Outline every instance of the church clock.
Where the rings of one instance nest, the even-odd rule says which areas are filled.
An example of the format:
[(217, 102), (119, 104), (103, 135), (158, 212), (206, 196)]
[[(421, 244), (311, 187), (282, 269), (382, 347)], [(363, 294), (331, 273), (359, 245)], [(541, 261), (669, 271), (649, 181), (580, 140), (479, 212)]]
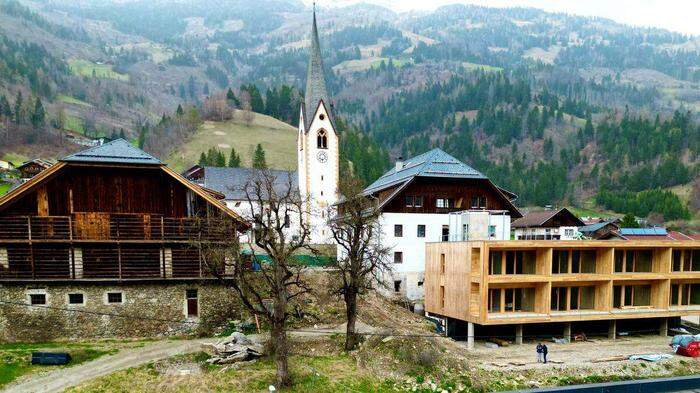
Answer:
[(323, 163), (327, 162), (328, 158), (328, 154), (324, 151), (321, 151), (317, 153), (317, 158), (319, 162)]

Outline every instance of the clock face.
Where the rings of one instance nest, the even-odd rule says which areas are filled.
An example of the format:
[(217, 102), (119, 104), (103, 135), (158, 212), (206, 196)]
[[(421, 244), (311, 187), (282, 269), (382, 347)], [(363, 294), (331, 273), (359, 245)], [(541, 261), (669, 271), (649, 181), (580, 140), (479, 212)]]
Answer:
[(327, 162), (328, 158), (328, 156), (326, 152), (325, 151), (321, 151), (317, 153), (317, 158), (319, 162), (323, 163)]

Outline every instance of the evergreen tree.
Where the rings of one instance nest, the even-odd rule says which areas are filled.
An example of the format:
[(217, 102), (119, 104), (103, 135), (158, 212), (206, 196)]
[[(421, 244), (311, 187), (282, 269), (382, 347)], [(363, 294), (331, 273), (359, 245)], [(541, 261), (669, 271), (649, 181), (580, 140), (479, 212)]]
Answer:
[(236, 96), (231, 88), (229, 88), (226, 95), (227, 101), (228, 101), (230, 106), (240, 107), (240, 102)]
[(216, 149), (216, 156), (215, 154), (216, 159), (214, 165), (214, 166), (219, 167), (225, 167), (226, 165), (226, 159), (224, 155), (220, 150)]
[(9, 102), (5, 96), (6, 95), (2, 95), (1, 97), (0, 95), (0, 116), (4, 117), (6, 119), (11, 119), (12, 115), (12, 109)]
[(176, 111), (176, 115), (179, 117), (183, 115), (184, 115), (184, 111), (181, 104), (178, 104), (177, 110)]
[(33, 112), (31, 116), (31, 120), (32, 126), (36, 129), (44, 126), (45, 122), (45, 118), (46, 114), (42, 103), (39, 97), (37, 97), (35, 103)]
[(261, 145), (262, 144), (257, 144), (256, 148), (254, 152), (252, 160), (252, 164), (253, 168), (263, 169), (268, 167), (267, 166), (266, 161), (265, 152)]
[(241, 166), (241, 161), (240, 157), (236, 152), (234, 148), (232, 148), (229, 156), (228, 167), (236, 168)]
[(207, 156), (203, 151), (200, 155), (200, 159), (199, 160), (198, 165), (202, 167), (208, 166), (208, 163)]
[(23, 112), (23, 100), (21, 91), (18, 91), (15, 101), (14, 106), (14, 110), (15, 124), (19, 124), (23, 123), (24, 119)]
[(620, 226), (622, 228), (636, 228), (640, 227), (635, 217), (632, 213), (629, 213), (625, 214), (621, 221)]

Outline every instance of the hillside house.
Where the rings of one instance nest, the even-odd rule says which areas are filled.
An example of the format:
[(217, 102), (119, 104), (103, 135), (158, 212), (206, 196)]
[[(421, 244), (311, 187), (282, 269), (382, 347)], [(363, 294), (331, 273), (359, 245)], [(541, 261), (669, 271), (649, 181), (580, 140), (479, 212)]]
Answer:
[(700, 241), (644, 241), (614, 240), (554, 241), (537, 240), (533, 241), (481, 241), (429, 243), (426, 250), (425, 299), (426, 312), (446, 321), (448, 336), (468, 336), (469, 345), (473, 346), (474, 337), (514, 335), (516, 343), (522, 343), (523, 336), (540, 337), (547, 335), (572, 339), (572, 333), (606, 334), (615, 339), (617, 330), (638, 333), (657, 331), (666, 336), (669, 321), (676, 324), (681, 316), (700, 314)]
[(565, 208), (555, 210), (550, 210), (531, 212), (513, 222), (512, 227), (514, 231), (514, 238), (517, 240), (574, 240), (579, 238), (578, 227), (586, 225), (578, 217)]
[(49, 168), (53, 165), (53, 162), (47, 160), (39, 159), (35, 159), (24, 162), (16, 168), (19, 172), (22, 179), (26, 180), (31, 178), (35, 176), (41, 172)]
[[(66, 157), (0, 198), (0, 298), (11, 303), (2, 305), (0, 312), (0, 339), (13, 340), (48, 339), (54, 337), (116, 336), (159, 334), (188, 327), (186, 321), (198, 321), (199, 317), (217, 313), (224, 289), (216, 285), (201, 257), (201, 240), (223, 240), (247, 229), (248, 225), (213, 194), (172, 171), (159, 160), (120, 139)], [(105, 315), (81, 314), (81, 309)], [(50, 330), (51, 336), (43, 336), (43, 327)], [(57, 309), (76, 309), (75, 314)], [(131, 315), (126, 318), (113, 315)]]
[(510, 239), (510, 222), (512, 217), (518, 218), (522, 216), (513, 203), (515, 195), (498, 187), (481, 173), (439, 149), (435, 149), (405, 161), (400, 161), (390, 170), (365, 189), (363, 194), (378, 199), (381, 212), (382, 242), (391, 248), (392, 271), (385, 279), (394, 292), (413, 300), (423, 299), (423, 286), (425, 267), (425, 243), (447, 241), (453, 236), (472, 239)]

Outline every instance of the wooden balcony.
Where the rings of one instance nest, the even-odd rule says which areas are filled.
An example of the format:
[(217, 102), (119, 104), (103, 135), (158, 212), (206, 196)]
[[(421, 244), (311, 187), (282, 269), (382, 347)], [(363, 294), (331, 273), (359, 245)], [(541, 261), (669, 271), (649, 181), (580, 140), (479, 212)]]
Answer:
[(154, 214), (75, 213), (71, 216), (17, 216), (0, 218), (0, 242), (61, 242), (106, 241), (181, 242), (204, 241), (223, 241), (235, 235), (235, 231), (227, 221), (220, 219), (186, 218), (165, 217)]

